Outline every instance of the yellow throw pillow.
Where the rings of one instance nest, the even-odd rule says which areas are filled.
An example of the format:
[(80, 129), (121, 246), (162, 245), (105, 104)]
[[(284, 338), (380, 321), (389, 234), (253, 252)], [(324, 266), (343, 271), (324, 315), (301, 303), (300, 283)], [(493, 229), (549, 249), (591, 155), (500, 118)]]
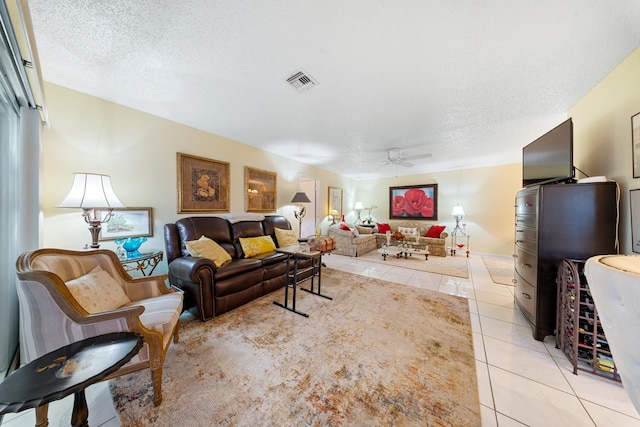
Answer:
[(246, 258), (258, 255), (264, 253), (275, 251), (276, 247), (271, 236), (258, 236), (260, 237), (244, 238), (239, 238), (241, 246)]
[(185, 246), (190, 255), (194, 257), (204, 257), (213, 260), (215, 265), (219, 268), (225, 263), (233, 259), (227, 251), (214, 241), (202, 235), (200, 239), (185, 242)]
[(283, 247), (295, 245), (299, 244), (298, 239), (295, 230), (290, 230), (275, 228), (275, 233), (277, 242), (279, 247)]
[(100, 266), (97, 266), (88, 273), (78, 278), (69, 281), (65, 283), (70, 292), (79, 304), (88, 312), (92, 314), (117, 309), (127, 304), (131, 303), (120, 284), (117, 283), (109, 273), (103, 270)]

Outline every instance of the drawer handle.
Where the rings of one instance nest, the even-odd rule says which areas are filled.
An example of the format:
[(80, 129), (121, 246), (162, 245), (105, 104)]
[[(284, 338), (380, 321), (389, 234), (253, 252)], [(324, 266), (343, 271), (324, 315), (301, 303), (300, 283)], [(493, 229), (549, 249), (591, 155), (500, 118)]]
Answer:
[(531, 265), (527, 263), (523, 263), (522, 265), (523, 267), (532, 268), (532, 267)]
[(517, 282), (518, 281), (514, 278), (513, 280), (512, 278), (512, 283), (516, 284)]
[(524, 242), (524, 240), (516, 240), (516, 243), (520, 243)]
[(527, 299), (531, 299), (531, 297), (528, 293), (524, 293), (523, 291), (522, 296)]
[(533, 206), (533, 204), (529, 203), (525, 203), (524, 207), (525, 206), (526, 207)]

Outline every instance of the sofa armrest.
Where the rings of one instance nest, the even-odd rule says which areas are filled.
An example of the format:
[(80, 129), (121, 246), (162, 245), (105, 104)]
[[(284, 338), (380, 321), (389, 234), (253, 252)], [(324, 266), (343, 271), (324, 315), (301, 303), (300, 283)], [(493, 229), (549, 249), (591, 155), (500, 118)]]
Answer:
[(205, 321), (215, 316), (214, 307), (214, 276), (217, 270), (216, 266), (212, 260), (200, 257), (181, 257), (173, 260), (169, 265), (168, 271), (170, 283), (184, 290), (191, 290), (184, 296), (191, 295), (195, 300), (185, 300), (185, 308), (196, 305), (201, 320)]
[(170, 281), (173, 285), (173, 279), (178, 279), (194, 283), (198, 283), (198, 271), (203, 268), (207, 268), (211, 270), (211, 275), (215, 274), (217, 268), (213, 260), (201, 257), (180, 257), (171, 262), (168, 267)]
[(446, 239), (449, 235), (446, 231), (444, 231), (440, 234), (439, 238), (442, 239)]

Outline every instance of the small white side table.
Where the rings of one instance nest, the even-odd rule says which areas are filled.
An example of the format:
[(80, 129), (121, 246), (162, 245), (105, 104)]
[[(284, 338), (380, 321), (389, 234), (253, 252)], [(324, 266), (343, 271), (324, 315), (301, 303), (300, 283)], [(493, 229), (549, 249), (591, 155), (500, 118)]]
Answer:
[(451, 244), (450, 255), (455, 256), (458, 249), (463, 251), (463, 248), (466, 248), (466, 256), (469, 257), (469, 234), (451, 234)]

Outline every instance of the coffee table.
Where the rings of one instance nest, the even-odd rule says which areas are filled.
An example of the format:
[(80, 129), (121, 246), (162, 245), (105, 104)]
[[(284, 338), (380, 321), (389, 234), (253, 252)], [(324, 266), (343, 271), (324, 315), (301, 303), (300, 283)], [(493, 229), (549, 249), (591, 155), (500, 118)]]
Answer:
[(396, 256), (398, 259), (403, 257), (403, 255), (406, 260), (414, 254), (419, 255), (424, 255), (426, 260), (428, 260), (428, 245), (423, 244), (403, 243), (399, 243), (395, 245), (385, 245), (381, 248), (376, 251), (381, 254), (386, 262), (387, 256)]
[(74, 403), (71, 422), (71, 426), (88, 426), (88, 410), (85, 394), (86, 387), (102, 380), (125, 364), (139, 351), (143, 344), (143, 338), (133, 333), (119, 332), (94, 337), (76, 342), (44, 355), (21, 367), (6, 378), (0, 385), (0, 422), (5, 413), (18, 412), (31, 408), (36, 408), (38, 425), (47, 426), (46, 413), (41, 409), (52, 402), (74, 393)]

